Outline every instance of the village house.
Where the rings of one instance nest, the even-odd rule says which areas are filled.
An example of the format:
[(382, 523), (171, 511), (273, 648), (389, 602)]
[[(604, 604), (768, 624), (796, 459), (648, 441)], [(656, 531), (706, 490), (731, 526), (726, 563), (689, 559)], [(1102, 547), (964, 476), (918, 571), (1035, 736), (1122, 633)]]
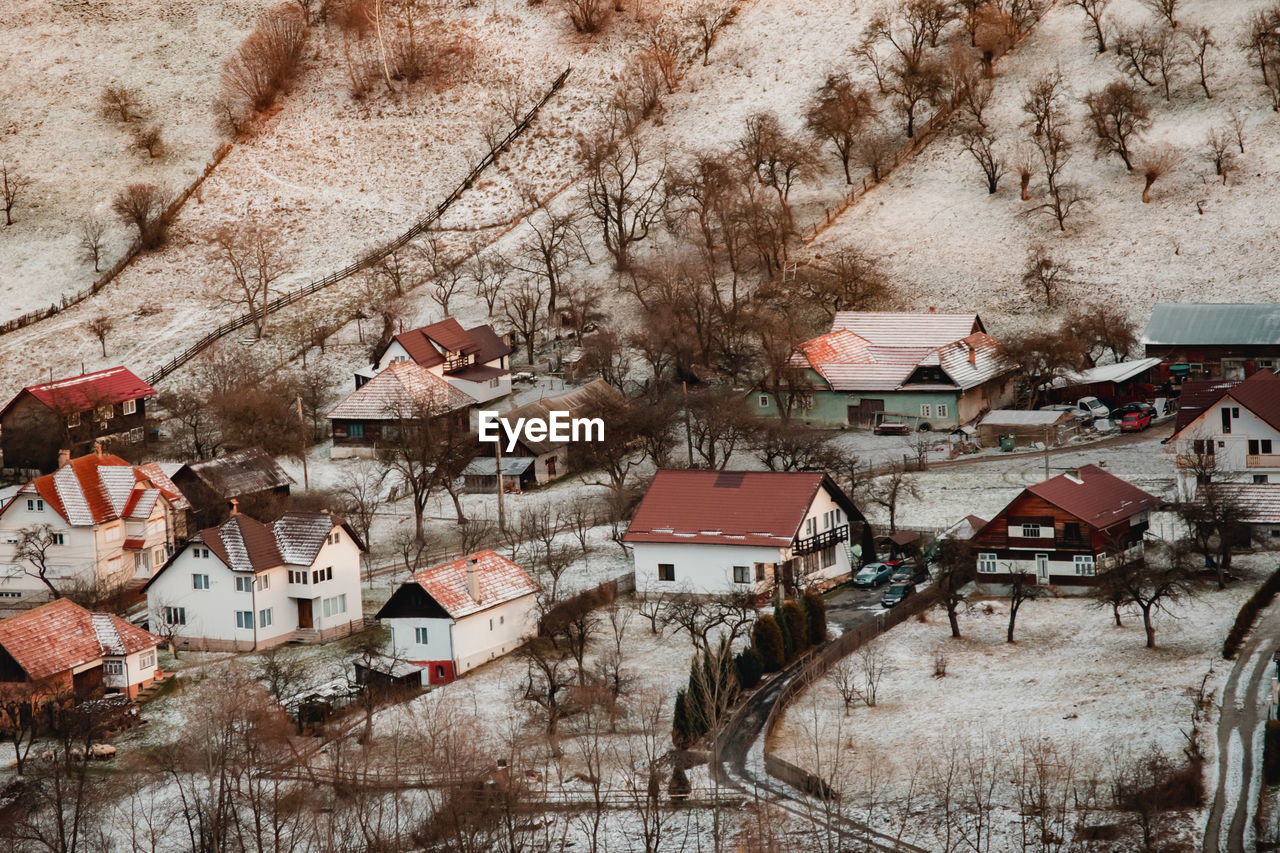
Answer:
[(0, 467), (18, 470), (30, 476), (51, 472), (57, 467), (60, 450), (67, 449), (74, 455), (86, 454), (96, 443), (133, 444), (146, 440), (145, 415), (146, 400), (157, 393), (153, 388), (124, 367), (113, 368), (29, 386), (21, 391), (0, 410)]
[(1159, 377), (1177, 384), (1187, 379), (1210, 380), (1243, 380), (1259, 370), (1280, 368), (1280, 303), (1242, 304), (1157, 303), (1142, 336), (1145, 356), (1159, 359)]
[(24, 485), (0, 511), (0, 603), (45, 598), (55, 590), (60, 594), (75, 593), (98, 601), (148, 577), (171, 555), (182, 533), (186, 503), (167, 481), (156, 482), (145, 466), (133, 466), (119, 457), (99, 451), (70, 460), (64, 451), (61, 467)]
[(505, 396), (512, 390), (509, 360), (512, 347), (488, 325), (479, 325), (466, 330), (452, 317), (441, 321), (396, 335), (388, 344), (375, 354), (372, 368), (356, 372), (356, 388), (360, 387), (391, 365), (411, 361), (481, 403)]
[(861, 512), (828, 475), (818, 472), (659, 470), (643, 498), (622, 540), (632, 549), (637, 591), (642, 594), (680, 593), (711, 594), (768, 593), (780, 584), (785, 591), (847, 574), (861, 562), (875, 559), (874, 537)]
[(73, 697), (77, 702), (107, 693), (120, 693), (132, 697), (164, 674), (157, 666), (157, 647), (161, 639), (112, 614), (89, 611), (64, 597), (0, 621), (0, 706), (19, 702), (35, 708), (49, 700)]
[(998, 342), (987, 333), (977, 314), (862, 312), (837, 312), (830, 332), (802, 344), (791, 360), (792, 376), (767, 377), (751, 398), (757, 415), (779, 417), (789, 408), (791, 416), (807, 424), (826, 426), (873, 426), (882, 420), (902, 422), (923, 430), (948, 428), (974, 421), (989, 409), (1001, 407), (1011, 398), (1011, 380), (998, 351)]
[(222, 525), (199, 531), (145, 586), (151, 629), (184, 649), (247, 651), (262, 649), (288, 642), (316, 642), (350, 634), (363, 626), (360, 561), (364, 546), (343, 519), (325, 512), (288, 512), (268, 525), (238, 512), (233, 504), (232, 514)]
[(1143, 555), (1143, 539), (1148, 526), (1149, 510), (1159, 503), (1157, 498), (1091, 464), (1026, 488), (969, 540), (976, 555), (978, 588), (986, 594), (1006, 594), (1017, 575), (1028, 585), (1050, 586), (1066, 594), (1084, 593), (1116, 559), (1140, 559)]
[(536, 593), (539, 587), (523, 568), (493, 551), (485, 550), (457, 560), (421, 570), (395, 591), (376, 617), (390, 628), (392, 657), (421, 668), (422, 685), (447, 683), (479, 665), (514, 650), (537, 630)]
[(1196, 408), (1187, 407), (1186, 416), (1180, 411), (1174, 434), (1164, 443), (1174, 452), (1178, 496), (1181, 501), (1194, 500), (1197, 485), (1211, 478), (1216, 481), (1237, 481), (1253, 484), (1273, 484), (1280, 490), (1280, 377), (1270, 370), (1260, 370), (1241, 382), (1229, 387), (1212, 388), (1201, 397)]
[(202, 528), (218, 525), (228, 517), (232, 500), (237, 500), (240, 511), (259, 517), (276, 517), (283, 509), (294, 481), (266, 451), (258, 447), (251, 447), (213, 458), (181, 466), (172, 476), (172, 481), (192, 506), (193, 527)]
[(333, 439), (331, 458), (372, 457), (381, 449), (395, 442), (402, 427), (416, 427), (427, 421), (443, 429), (465, 432), (469, 431), (469, 408), (476, 403), (475, 399), (413, 361), (400, 361), (392, 364), (362, 385), (328, 413)]
[(1214, 485), (1217, 500), (1235, 509), (1235, 520), (1247, 529), (1250, 541), (1265, 549), (1280, 549), (1280, 483), (1259, 484), (1244, 482), (1219, 482)]
[[(548, 422), (553, 412), (564, 413), (567, 418), (598, 418), (625, 407), (626, 401), (622, 394), (602, 379), (596, 378), (587, 384), (557, 396), (545, 397), (499, 414), (499, 418), (506, 426), (501, 428), (504, 477), (515, 459), (533, 459), (532, 467), (520, 466), (519, 481), (522, 487), (549, 482), (567, 474), (575, 462), (573, 455), (574, 441), (553, 438), (533, 439), (522, 433), (514, 450), (507, 450), (507, 426), (513, 427), (519, 420)], [(487, 454), (472, 461), (466, 472), (474, 485), (491, 482), (496, 491), (496, 444), (482, 443), (481, 452)], [(608, 440), (607, 416), (604, 436)]]

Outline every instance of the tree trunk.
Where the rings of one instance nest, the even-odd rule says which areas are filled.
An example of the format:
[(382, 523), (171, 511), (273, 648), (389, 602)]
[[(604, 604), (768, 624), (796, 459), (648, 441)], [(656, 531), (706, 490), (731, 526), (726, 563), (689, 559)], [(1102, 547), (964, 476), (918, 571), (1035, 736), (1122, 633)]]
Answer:
[(1016, 620), (1017, 616), (1018, 605), (1011, 601), (1010, 607), (1009, 620), (1007, 628), (1007, 643), (1011, 644), (1015, 642), (1014, 637)]
[(1144, 628), (1146, 635), (1146, 648), (1153, 649), (1156, 647), (1155, 638), (1155, 632), (1151, 617), (1151, 607), (1142, 607)]
[(948, 618), (951, 629), (951, 634), (953, 638), (959, 638), (961, 637), (956, 610), (954, 605), (949, 605), (947, 608)]
[(1113, 602), (1113, 615), (1115, 622), (1116, 627), (1123, 627), (1120, 614), (1119, 608), (1119, 604)]
[(1142, 199), (1143, 203), (1149, 203), (1150, 201), (1149, 193), (1151, 186), (1155, 183), (1155, 178), (1147, 178), (1145, 184)]
[(1029, 189), (1029, 185), (1031, 177), (1030, 173), (1023, 173), (1021, 176), (1021, 200), (1026, 201), (1030, 200)]

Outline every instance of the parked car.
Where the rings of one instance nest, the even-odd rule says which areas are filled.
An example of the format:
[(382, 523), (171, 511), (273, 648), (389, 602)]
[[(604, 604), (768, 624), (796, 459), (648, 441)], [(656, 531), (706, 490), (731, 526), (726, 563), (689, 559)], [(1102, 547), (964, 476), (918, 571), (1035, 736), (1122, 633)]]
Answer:
[(1119, 421), (1119, 428), (1123, 431), (1140, 431), (1145, 429), (1150, 426), (1153, 420), (1153, 412), (1144, 410), (1130, 411), (1122, 416)]
[(926, 567), (913, 561), (906, 561), (899, 565), (889, 581), (894, 584), (906, 583), (911, 584), (919, 583), (928, 579), (929, 573)]
[(900, 422), (894, 422), (884, 421), (875, 425), (874, 429), (874, 433), (878, 435), (896, 435), (905, 436), (910, 435), (911, 429), (908, 424)]
[(1100, 401), (1096, 396), (1090, 396), (1079, 399), (1076, 406), (1082, 411), (1089, 413), (1095, 420), (1106, 419), (1110, 417), (1110, 412), (1107, 406)]
[(860, 569), (854, 577), (853, 582), (855, 586), (866, 587), (875, 587), (890, 580), (894, 568), (881, 562), (867, 564)]
[(881, 605), (885, 608), (892, 608), (916, 592), (914, 584), (908, 583), (895, 583), (888, 588), (881, 599)]
[(1082, 409), (1077, 405), (1073, 404), (1052, 404), (1039, 407), (1041, 411), (1059, 411), (1071, 413), (1076, 421), (1086, 424), (1091, 423), (1093, 419), (1093, 415)]
[(1122, 420), (1125, 415), (1145, 411), (1150, 413), (1153, 419), (1157, 416), (1157, 412), (1154, 406), (1148, 403), (1142, 402), (1130, 402), (1111, 410), (1111, 418), (1118, 421)]

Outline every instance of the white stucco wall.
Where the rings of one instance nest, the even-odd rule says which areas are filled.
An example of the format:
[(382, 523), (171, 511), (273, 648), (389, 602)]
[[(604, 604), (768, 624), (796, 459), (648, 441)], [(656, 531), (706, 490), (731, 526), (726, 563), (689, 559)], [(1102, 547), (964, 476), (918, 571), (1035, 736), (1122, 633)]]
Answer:
[[(1280, 432), (1245, 408), (1228, 400), (1209, 408), (1181, 431), (1177, 440), (1172, 443), (1176, 454), (1194, 454), (1194, 440), (1207, 440), (1215, 442), (1214, 455), (1216, 472), (1236, 482), (1250, 483), (1254, 475), (1267, 476), (1269, 482), (1280, 482)], [(1248, 445), (1249, 440), (1272, 440), (1272, 463), (1264, 467), (1247, 467)], [(1194, 471), (1180, 468), (1177, 475), (1179, 499), (1190, 500), (1195, 497)], [(1229, 434), (1223, 433), (1221, 411), (1223, 407), (1239, 409), (1239, 417), (1232, 418), (1232, 429)]]
[[(743, 546), (691, 543), (632, 543), (637, 592), (641, 594), (678, 593), (711, 594), (716, 595), (756, 591), (754, 563), (777, 563), (784, 559), (787, 552), (780, 548), (744, 545)], [(673, 564), (675, 576), (674, 581), (659, 581), (658, 564)], [(748, 566), (749, 583), (734, 583), (733, 566)]]
[[(459, 620), (418, 618), (396, 618), (383, 620), (391, 630), (391, 647), (398, 658), (417, 664), (446, 660), (453, 661), (456, 675), (460, 675), (481, 664), (511, 652), (531, 636), (536, 628), (535, 595), (530, 595), (465, 616)], [(419, 644), (416, 640), (416, 630), (419, 626), (427, 629), (427, 644)], [(427, 676), (424, 672), (423, 683), (427, 684)]]

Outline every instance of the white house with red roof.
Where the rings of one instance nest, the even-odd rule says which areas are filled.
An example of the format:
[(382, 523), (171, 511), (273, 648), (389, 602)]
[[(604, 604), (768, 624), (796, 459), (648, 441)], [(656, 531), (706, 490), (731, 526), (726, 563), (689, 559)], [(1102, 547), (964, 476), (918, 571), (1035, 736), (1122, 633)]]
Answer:
[(861, 560), (874, 558), (873, 534), (860, 511), (827, 474), (815, 472), (659, 470), (641, 502), (622, 541), (632, 548), (637, 591), (643, 594), (666, 593), (720, 594), (766, 593), (780, 583), (786, 590), (849, 573)]
[(1065, 593), (1085, 592), (1116, 558), (1141, 559), (1150, 510), (1160, 502), (1158, 498), (1092, 464), (1027, 487), (968, 540), (976, 555), (977, 581), (980, 590), (993, 594), (1005, 593), (1019, 574), (1027, 585), (1052, 586)]
[(55, 470), (60, 449), (76, 456), (90, 451), (96, 442), (115, 443), (137, 443), (146, 439), (145, 401), (156, 394), (156, 390), (124, 367), (114, 367), (79, 376), (54, 380), (26, 387), (0, 410), (0, 467), (43, 473)]
[(786, 411), (793, 417), (809, 424), (833, 426), (871, 426), (880, 419), (902, 422), (924, 429), (947, 428), (973, 421), (989, 409), (1001, 407), (1011, 395), (1009, 372), (1000, 356), (998, 340), (987, 334), (978, 314), (867, 312), (837, 312), (830, 332), (801, 344), (791, 361), (790, 375), (766, 377), (753, 394), (752, 404), (760, 416), (778, 416)]
[(396, 335), (382, 350), (376, 353), (372, 369), (356, 372), (357, 389), (391, 365), (412, 361), (479, 402), (486, 402), (509, 394), (511, 390), (509, 357), (512, 347), (487, 324), (465, 329), (452, 317), (441, 321)]
[(489, 549), (454, 561), (421, 570), (397, 590), (377, 614), (377, 618), (390, 627), (393, 656), (422, 668), (422, 684), (445, 684), (481, 664), (501, 656), (520, 646), (536, 629), (536, 594), (539, 586), (522, 567)]
[(332, 438), (331, 458), (371, 457), (406, 423), (427, 419), (441, 424), (443, 428), (465, 431), (469, 429), (469, 409), (477, 400), (439, 376), (411, 361), (395, 362), (359, 387), (326, 415), (331, 424)]
[[(145, 580), (171, 556), (178, 536), (185, 532), (185, 500), (166, 478), (155, 477), (155, 471), (100, 451), (66, 461), (54, 472), (27, 483), (0, 510), (0, 604), (49, 597), (51, 586), (61, 594), (78, 591), (91, 597), (105, 595), (136, 580)], [(20, 554), (23, 537), (35, 542), (43, 556), (43, 563)]]
[(1238, 384), (1215, 391), (1195, 417), (1181, 425), (1166, 443), (1175, 454), (1179, 500), (1195, 500), (1197, 477), (1211, 472), (1215, 480), (1261, 485), (1274, 484), (1280, 490), (1280, 378), (1270, 370), (1260, 370)]
[(24, 701), (39, 704), (42, 699), (70, 696), (80, 699), (91, 698), (100, 691), (123, 693), (132, 697), (163, 674), (157, 667), (157, 647), (162, 639), (110, 613), (91, 612), (64, 597), (0, 621), (0, 701)]
[(263, 523), (235, 511), (223, 524), (197, 532), (144, 587), (152, 630), (172, 639), (178, 647), (211, 650), (250, 651), (287, 642), (315, 642), (349, 634), (363, 626), (360, 561), (364, 546), (344, 520), (327, 512), (288, 512), (272, 523)]

